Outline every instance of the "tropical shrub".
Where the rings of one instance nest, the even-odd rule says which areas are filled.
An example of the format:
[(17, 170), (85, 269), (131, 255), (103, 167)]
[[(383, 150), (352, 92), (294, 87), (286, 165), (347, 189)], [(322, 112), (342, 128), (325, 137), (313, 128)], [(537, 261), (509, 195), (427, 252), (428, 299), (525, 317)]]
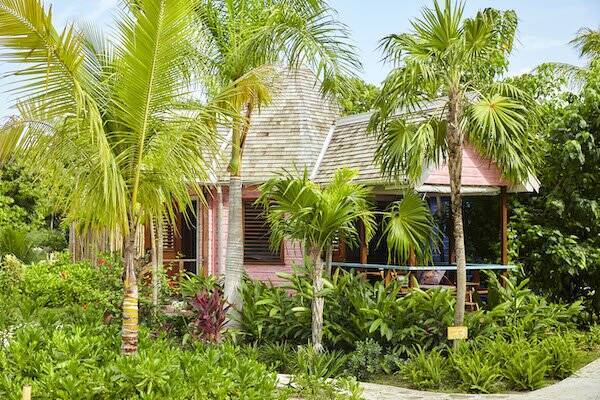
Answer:
[(563, 379), (569, 376), (575, 371), (577, 358), (577, 349), (573, 337), (566, 335), (555, 335), (544, 339), (539, 343), (540, 350), (548, 359), (549, 368), (548, 369), (548, 377), (556, 379)]
[(357, 342), (355, 345), (356, 349), (348, 356), (347, 371), (350, 375), (354, 376), (359, 380), (364, 380), (381, 371), (381, 358), (382, 348), (374, 339), (367, 339), (366, 340)]
[(90, 399), (104, 398), (185, 399), (227, 399), (231, 398), (260, 399), (273, 399), (280, 398), (275, 386), (275, 376), (262, 365), (232, 345), (206, 346), (195, 344), (191, 350), (186, 352), (165, 339), (152, 340), (142, 331), (139, 355), (123, 358), (119, 354), (118, 325), (69, 325), (44, 329), (39, 326), (24, 327), (13, 337), (0, 358), (0, 366), (3, 372), (0, 382), (0, 397), (12, 399), (19, 393), (19, 387), (25, 383), (32, 383), (34, 395), (47, 398)]
[(193, 334), (200, 339), (206, 342), (213, 343), (217, 343), (221, 341), (221, 333), (225, 326), (228, 307), (220, 289), (215, 288), (211, 292), (204, 290), (196, 295), (194, 299), (189, 303), (196, 314), (193, 324), (194, 327)]
[(36, 250), (34, 243), (32, 240), (30, 233), (23, 229), (17, 229), (10, 227), (6, 227), (0, 231), (0, 256), (12, 255), (22, 261), (23, 263), (28, 264), (41, 258), (40, 252)]
[(498, 365), (491, 360), (482, 350), (465, 346), (462, 346), (459, 350), (451, 353), (450, 358), (454, 371), (459, 378), (459, 387), (465, 391), (474, 392), (491, 393), (498, 384), (498, 381), (501, 376), (498, 369)]
[(293, 388), (292, 393), (294, 396), (306, 400), (320, 400), (324, 399), (333, 400), (358, 400), (362, 399), (362, 389), (355, 379), (345, 377), (327, 381), (325, 379), (310, 375), (301, 375), (294, 376), (291, 384)]
[(347, 357), (344, 353), (336, 351), (324, 351), (318, 352), (311, 346), (299, 347), (295, 353), (295, 357), (291, 359), (292, 370), (296, 373), (319, 378), (331, 378), (341, 374), (347, 362)]
[(418, 347), (415, 350), (409, 353), (410, 359), (404, 366), (401, 371), (402, 375), (408, 378), (417, 389), (433, 389), (437, 390), (442, 389), (448, 384), (452, 372), (448, 360), (442, 354), (439, 349), (433, 349), (427, 352), (424, 348)]

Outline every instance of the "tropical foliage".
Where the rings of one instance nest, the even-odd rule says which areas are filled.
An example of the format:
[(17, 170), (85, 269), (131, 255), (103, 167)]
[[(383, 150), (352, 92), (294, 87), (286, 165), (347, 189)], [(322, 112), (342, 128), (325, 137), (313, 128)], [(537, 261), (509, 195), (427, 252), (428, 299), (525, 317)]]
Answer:
[(539, 195), (520, 197), (513, 205), (513, 216), (511, 224), (512, 248), (515, 258), (523, 263), (525, 272), (531, 279), (531, 286), (554, 301), (570, 302), (582, 299), (588, 311), (588, 321), (600, 318), (600, 293), (594, 289), (600, 286), (600, 214), (598, 200), (600, 196), (600, 154), (597, 147), (600, 137), (599, 117), (600, 65), (596, 59), (590, 65), (579, 94), (555, 91), (556, 76), (539, 69), (532, 75), (521, 77), (516, 83), (528, 90), (547, 87), (552, 90), (540, 91), (539, 100), (542, 104), (544, 125), (543, 135), (544, 155)]
[[(312, 317), (313, 345), (318, 349), (322, 348), (323, 302), (323, 271), (322, 254), (326, 254), (328, 266), (327, 270), (331, 271), (330, 261), (334, 241), (342, 240), (351, 247), (359, 244), (359, 229), (364, 230), (363, 240), (367, 242), (371, 239), (375, 222), (374, 214), (369, 203), (370, 190), (364, 186), (353, 182), (357, 175), (357, 171), (344, 168), (336, 170), (329, 183), (323, 187), (309, 180), (307, 170), (299, 177), (289, 174), (276, 178), (272, 178), (260, 187), (261, 195), (257, 201), (264, 207), (268, 222), (271, 227), (271, 240), (274, 248), (278, 247), (284, 239), (295, 240), (302, 244), (310, 257), (313, 280)], [(384, 230), (390, 254), (401, 260), (407, 260), (412, 252), (421, 260), (425, 260), (431, 255), (431, 245), (434, 235), (433, 219), (425, 203), (414, 194), (409, 193), (399, 202), (393, 204), (384, 216)]]
[(75, 221), (84, 232), (102, 229), (123, 233), (125, 261), (123, 337), (123, 353), (137, 352), (138, 308), (135, 238), (141, 226), (157, 214), (174, 218), (174, 209), (185, 209), (190, 202), (190, 190), (201, 197), (198, 179), (207, 179), (206, 156), (210, 156), (215, 140), (215, 115), (227, 111), (214, 105), (235, 98), (234, 92), (226, 90), (211, 103), (202, 106), (190, 96), (195, 80), (190, 75), (190, 48), (193, 44), (196, 1), (170, 0), (147, 0), (127, 3), (127, 9), (120, 14), (116, 32), (108, 36), (95, 29), (69, 25), (60, 32), (53, 24), (51, 12), (39, 1), (0, 1), (0, 60), (17, 66), (12, 75), (17, 78), (16, 89), (20, 115), (4, 124), (0, 146), (5, 158), (14, 151), (29, 165), (52, 175), (51, 190), (65, 194), (61, 207), (68, 222)]
[(368, 83), (357, 77), (352, 77), (343, 80), (343, 85), (345, 86), (345, 90), (339, 95), (339, 102), (342, 107), (344, 115), (352, 115), (367, 112), (372, 110), (376, 99), (380, 92), (379, 88), (372, 84)]
[[(447, 161), (449, 170), (458, 284), (455, 324), (461, 326), (464, 316), (464, 303), (466, 287), (465, 252), (462, 216), (461, 181), (462, 152), (466, 143), (476, 148), (480, 154), (495, 161), (509, 181), (523, 182), (528, 179), (534, 168), (532, 132), (529, 128), (531, 103), (527, 93), (508, 83), (493, 82), (495, 77), (506, 70), (508, 63), (507, 58), (512, 49), (518, 19), (513, 11), (483, 10), (470, 19), (463, 16), (464, 3), (454, 5), (448, 0), (442, 5), (435, 1), (433, 8), (424, 9), (421, 17), (411, 22), (411, 32), (387, 36), (380, 42), (386, 59), (393, 63), (394, 68), (384, 82), (369, 126), (377, 140), (376, 159), (385, 175), (397, 181), (406, 178), (413, 182), (419, 182), (424, 167)], [(428, 107), (434, 109), (424, 119), (416, 120), (410, 114), (418, 108), (425, 106), (427, 102), (434, 102)]]

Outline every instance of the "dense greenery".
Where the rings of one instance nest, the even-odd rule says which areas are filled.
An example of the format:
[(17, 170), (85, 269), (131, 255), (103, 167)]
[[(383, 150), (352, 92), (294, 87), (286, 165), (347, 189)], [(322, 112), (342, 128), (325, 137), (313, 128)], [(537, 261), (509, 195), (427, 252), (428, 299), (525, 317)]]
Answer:
[(570, 302), (581, 299), (589, 312), (589, 319), (600, 317), (600, 214), (600, 101), (600, 61), (594, 61), (586, 75), (586, 81), (579, 94), (559, 92), (561, 80), (552, 75), (547, 66), (540, 69), (533, 75), (520, 78), (521, 87), (534, 91), (543, 104), (544, 131), (541, 139), (545, 144), (542, 172), (539, 176), (541, 183), (539, 194), (522, 197), (513, 204), (513, 215), (511, 221), (513, 251), (515, 259), (523, 263), (526, 274), (531, 277), (531, 286), (555, 301)]
[[(504, 288), (495, 276), (489, 275), (490, 291), (488, 309), (468, 313), (466, 322), (469, 327), (471, 340), (458, 349), (452, 351), (446, 338), (446, 329), (452, 322), (455, 302), (452, 292), (445, 290), (413, 291), (399, 298), (400, 284), (394, 281), (386, 286), (381, 282), (371, 283), (359, 274), (338, 272), (325, 282), (324, 342), (329, 351), (317, 356), (319, 374), (327, 376), (351, 375), (361, 379), (375, 379), (385, 373), (387, 383), (406, 384), (425, 389), (442, 389), (484, 392), (533, 389), (546, 384), (553, 379), (561, 379), (572, 373), (585, 357), (584, 341), (576, 329), (582, 306), (578, 302), (568, 306), (551, 304), (527, 288), (528, 281), (507, 280)], [(301, 274), (281, 274), (287, 283), (281, 288), (259, 282), (247, 281), (242, 292), (246, 303), (240, 322), (246, 340), (258, 345), (261, 360), (283, 372), (292, 373), (298, 370), (296, 359), (304, 356), (293, 349), (308, 342), (310, 337), (310, 306), (312, 287), (309, 279)], [(396, 372), (401, 373), (397, 379), (390, 376)]]
[[(257, 351), (251, 347), (236, 345), (230, 340), (210, 344), (197, 332), (203, 328), (193, 321), (197, 316), (193, 314), (170, 315), (152, 314), (145, 307), (149, 302), (150, 288), (143, 288), (141, 298), (143, 314), (139, 353), (133, 356), (121, 356), (119, 352), (120, 306), (122, 299), (122, 264), (102, 256), (95, 267), (86, 262), (73, 264), (68, 261), (65, 254), (56, 259), (26, 266), (12, 256), (5, 257), (0, 268), (0, 399), (20, 399), (22, 385), (31, 383), (35, 399), (104, 399), (108, 398), (147, 399), (286, 399), (291, 395), (308, 399), (333, 398), (341, 400), (359, 398), (360, 390), (353, 379), (345, 379), (329, 384), (324, 379), (332, 375), (307, 375), (316, 372), (314, 354), (308, 352), (298, 358), (294, 388), (277, 389), (274, 370), (258, 360)], [(163, 295), (180, 300), (191, 308), (196, 294), (208, 289), (218, 290), (214, 280), (193, 276), (180, 288), (169, 290), (166, 284)]]
[(63, 229), (59, 224), (60, 219), (52, 213), (52, 201), (49, 196), (48, 189), (43, 179), (35, 178), (24, 168), (14, 163), (0, 165), (0, 255), (13, 254), (23, 261), (30, 262), (40, 258), (48, 251), (60, 251), (66, 248), (66, 235)]
[(352, 115), (367, 112), (372, 110), (376, 99), (380, 92), (380, 89), (375, 85), (368, 83), (357, 77), (352, 77), (343, 79), (343, 85), (345, 89), (341, 92), (339, 100), (344, 115)]

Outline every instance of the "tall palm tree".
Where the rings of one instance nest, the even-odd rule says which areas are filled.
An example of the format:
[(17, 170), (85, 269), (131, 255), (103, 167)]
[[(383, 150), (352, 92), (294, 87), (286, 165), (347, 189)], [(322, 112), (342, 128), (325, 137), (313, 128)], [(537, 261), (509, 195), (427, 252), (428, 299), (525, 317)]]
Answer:
[[(342, 238), (350, 245), (358, 245), (359, 237), (357, 221), (364, 226), (366, 239), (370, 241), (375, 223), (374, 213), (368, 199), (371, 193), (365, 186), (353, 182), (357, 175), (357, 170), (343, 168), (336, 171), (328, 184), (324, 188), (309, 180), (307, 170), (301, 177), (289, 173), (270, 179), (259, 188), (261, 193), (257, 202), (264, 207), (268, 222), (272, 230), (271, 241), (273, 248), (278, 248), (284, 239), (301, 241), (304, 245), (311, 260), (313, 287), (312, 314), (312, 343), (316, 351), (322, 351), (323, 312), (324, 300), (321, 294), (323, 289), (323, 253), (330, 254), (335, 239)], [(385, 215), (388, 246), (400, 259), (406, 260), (411, 250), (416, 250), (418, 254), (425, 257), (430, 250), (430, 241), (433, 235), (433, 220), (426, 205), (415, 194), (407, 194), (403, 200), (392, 207), (391, 212)]]
[(340, 81), (337, 77), (349, 75), (360, 66), (353, 48), (347, 41), (348, 33), (345, 26), (335, 20), (334, 13), (323, 0), (204, 0), (198, 11), (198, 27), (207, 38), (201, 45), (207, 50), (200, 55), (199, 64), (208, 71), (207, 76), (213, 77), (210, 86), (214, 88), (242, 84), (248, 88), (229, 106), (242, 117), (232, 126), (231, 149), (228, 168), (229, 176), (229, 199), (225, 283), (225, 295), (234, 308), (239, 310), (242, 306), (242, 299), (239, 292), (243, 270), (242, 197), (242, 154), (254, 111), (270, 101), (277, 75), (276, 68), (285, 65), (294, 68), (304, 65), (311, 67), (321, 80), (324, 94), (334, 93), (339, 89)]
[[(124, 239), (124, 289), (122, 335), (122, 353), (136, 353), (138, 338), (138, 296), (136, 268), (140, 261), (136, 255), (135, 240), (141, 226), (153, 216), (167, 215), (173, 220), (176, 209), (185, 209), (191, 202), (188, 188), (200, 196), (198, 180), (207, 178), (206, 156), (214, 146), (214, 115), (224, 112), (212, 104), (201, 106), (191, 100), (188, 62), (190, 45), (187, 39), (193, 36), (192, 18), (196, 3), (190, 0), (139, 0), (129, 3), (120, 15), (115, 35), (105, 37), (101, 32), (69, 25), (59, 33), (53, 24), (50, 10), (39, 0), (0, 0), (0, 60), (18, 65), (13, 74), (20, 115), (3, 126), (0, 144), (3, 156), (13, 149), (34, 168), (53, 171), (54, 189), (66, 193), (62, 206), (68, 220), (75, 221), (85, 230), (106, 229), (120, 231)], [(226, 104), (227, 97), (236, 93), (226, 92), (215, 100)]]
[[(442, 7), (436, 0), (433, 7), (424, 9), (421, 17), (412, 22), (412, 30), (408, 33), (390, 35), (381, 41), (386, 59), (394, 62), (394, 68), (386, 78), (370, 123), (370, 130), (377, 139), (376, 159), (380, 164), (383, 173), (393, 179), (419, 182), (424, 168), (447, 161), (450, 177), (451, 205), (457, 266), (457, 302), (454, 324), (463, 324), (466, 286), (466, 263), (462, 214), (461, 180), (462, 166), (462, 151), (466, 140), (484, 156), (495, 161), (509, 181), (524, 181), (533, 171), (533, 139), (529, 125), (533, 119), (530, 114), (533, 104), (522, 91), (506, 83), (494, 82), (494, 78), (507, 69), (507, 56), (511, 53), (517, 22), (515, 12), (486, 9), (479, 12), (472, 18), (463, 18), (463, 3), (452, 4), (447, 0)], [(416, 111), (426, 102), (439, 99), (445, 103), (440, 113), (430, 113), (417, 121), (409, 114)]]

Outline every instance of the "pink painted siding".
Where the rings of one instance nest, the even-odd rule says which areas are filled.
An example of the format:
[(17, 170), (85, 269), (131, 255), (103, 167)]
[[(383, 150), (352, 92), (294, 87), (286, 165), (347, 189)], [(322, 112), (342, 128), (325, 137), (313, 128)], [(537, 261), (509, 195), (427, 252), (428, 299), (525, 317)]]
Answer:
[[(502, 177), (499, 168), (492, 162), (480, 156), (473, 147), (466, 145), (463, 150), (462, 181), (462, 186), (505, 186), (509, 184)], [(447, 165), (443, 165), (430, 173), (425, 179), (424, 184), (438, 184), (449, 185), (449, 175)]]
[[(199, 240), (208, 240), (208, 254), (206, 255), (208, 275), (213, 275), (217, 273), (218, 269), (217, 245), (226, 246), (228, 207), (228, 191), (225, 186), (223, 189), (223, 213), (217, 221), (217, 199), (216, 190), (211, 189), (207, 197), (208, 207), (208, 217), (207, 238), (201, 238), (199, 234)], [(300, 245), (292, 242), (285, 242), (283, 252), (283, 262), (270, 264), (245, 264), (246, 271), (251, 278), (275, 284), (283, 282), (277, 275), (278, 272), (291, 272), (294, 265), (300, 265), (303, 261), (303, 253)], [(243, 187), (243, 199), (247, 200), (255, 199), (259, 196), (256, 187)], [(220, 236), (223, 238), (222, 243), (218, 243), (216, 226), (218, 225), (223, 232)]]

